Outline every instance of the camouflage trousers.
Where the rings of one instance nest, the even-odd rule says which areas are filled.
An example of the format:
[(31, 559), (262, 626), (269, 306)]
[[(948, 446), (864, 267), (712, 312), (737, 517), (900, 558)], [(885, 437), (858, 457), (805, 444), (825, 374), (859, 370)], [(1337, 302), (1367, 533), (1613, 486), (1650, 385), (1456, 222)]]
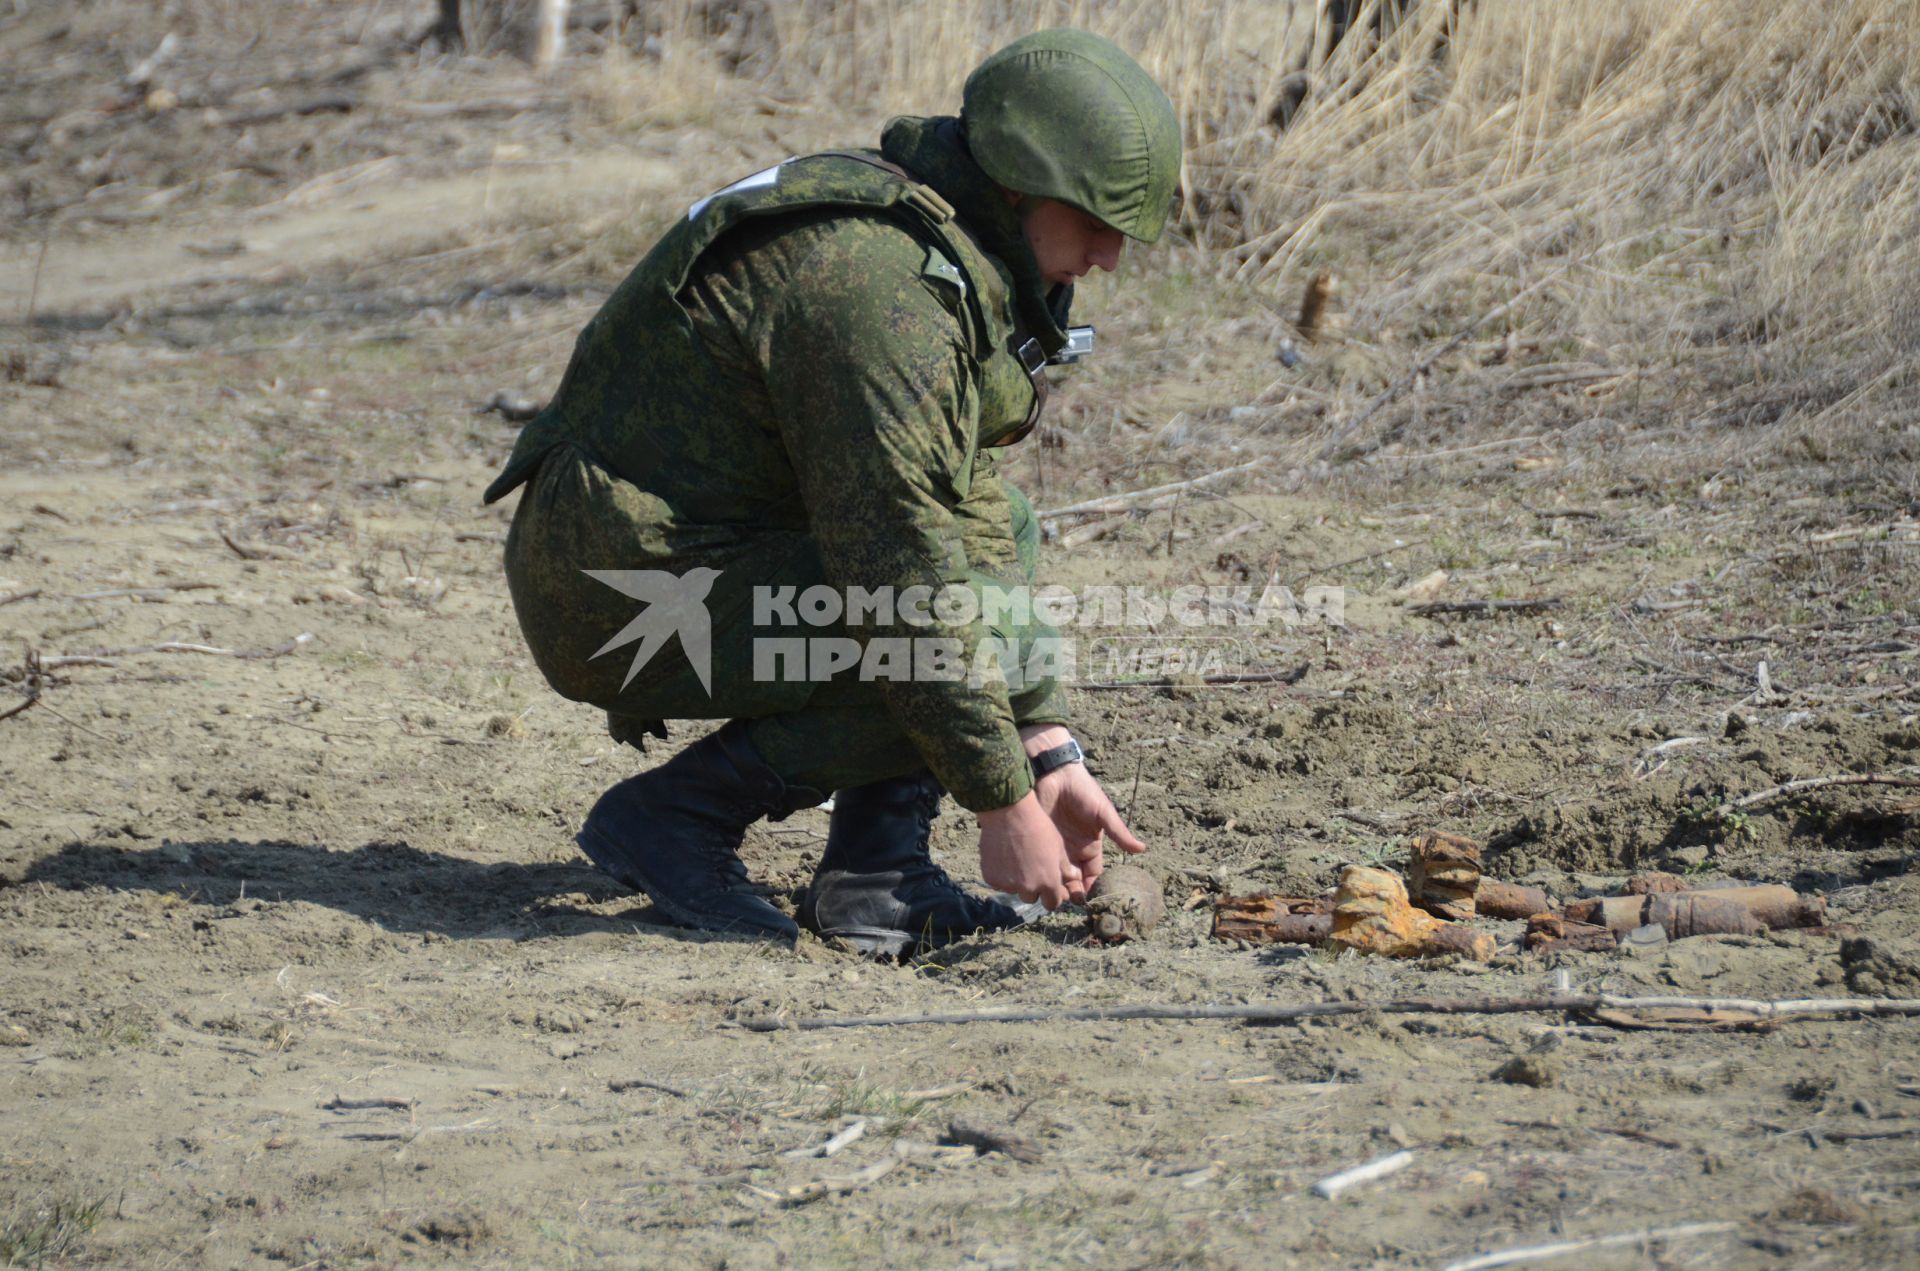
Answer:
[[(789, 783), (824, 790), (844, 789), (917, 771), (927, 765), (884, 701), (882, 684), (848, 671), (818, 682), (757, 675), (756, 640), (794, 632), (756, 626), (750, 596), (755, 588), (805, 590), (826, 580), (805, 528), (766, 528), (748, 537), (715, 542), (707, 529), (676, 522), (657, 502), (564, 445), (550, 454), (523, 493), (506, 549), (506, 572), (520, 626), (544, 678), (563, 696), (606, 709), (611, 736), (640, 748), (648, 734), (664, 736), (664, 719), (750, 720), (750, 739), (767, 763)], [(670, 640), (629, 671), (634, 646), (603, 648), (641, 608), (634, 600), (583, 573), (582, 564), (645, 566), (684, 576), (694, 568), (720, 572), (708, 595), (710, 671), (704, 682), (689, 665), (680, 641)], [(1002, 651), (1012, 717), (1017, 724), (1065, 722), (1063, 692), (1055, 679), (1026, 677), (1034, 646), (1056, 632), (1031, 615), (999, 615), (985, 624)], [(1031, 584), (1038, 557), (1039, 529), (1028, 500), (1010, 484), (1003, 485), (1014, 559), (964, 575), (987, 614), (986, 589)], [(807, 628), (808, 637), (827, 640), (850, 638), (844, 623)], [(998, 501), (973, 510), (1002, 516)]]
[[(910, 773), (926, 766), (884, 704), (878, 683), (837, 677), (820, 685), (802, 707), (754, 719), (749, 739), (771, 767), (789, 782), (823, 790), (840, 790)], [(1024, 622), (991, 622), (988, 629), (1003, 649), (1013, 716), (1019, 724), (1066, 723), (1060, 690), (1052, 679), (1030, 680), (1023, 676), (1036, 642), (1056, 636), (1053, 628), (1035, 619)], [(1034, 579), (1040, 535), (1029, 500), (1009, 482), (1006, 487), (1022, 582), (1030, 586)], [(992, 587), (1006, 587), (1007, 577), (973, 573), (967, 583), (978, 595)]]

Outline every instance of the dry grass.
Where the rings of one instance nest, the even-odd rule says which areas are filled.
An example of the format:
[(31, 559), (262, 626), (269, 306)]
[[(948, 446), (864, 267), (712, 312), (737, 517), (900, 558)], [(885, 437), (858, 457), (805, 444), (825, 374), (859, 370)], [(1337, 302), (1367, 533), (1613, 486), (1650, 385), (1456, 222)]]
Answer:
[[(750, 90), (771, 113), (805, 102), (877, 114), (951, 109), (966, 71), (988, 50), (1027, 29), (1069, 22), (1102, 31), (1133, 52), (1171, 92), (1185, 122), (1189, 148), (1173, 259), (1289, 310), (1314, 271), (1339, 273), (1346, 337), (1361, 348), (1430, 348), (1529, 285), (1549, 279), (1480, 338), (1518, 331), (1551, 358), (1659, 370), (1667, 390), (1684, 383), (1701, 418), (1745, 407), (1742, 392), (1766, 397), (1770, 450), (1847, 421), (1907, 424), (1920, 417), (1910, 355), (1920, 330), (1920, 24), (1910, 7), (1876, 0), (1731, 6), (1714, 0), (1626, 0), (1614, 5), (1551, 5), (1512, 0), (1423, 5), (1377, 49), (1355, 40), (1313, 60), (1318, 93), (1284, 133), (1267, 121), (1278, 84), (1313, 41), (1307, 6), (1224, 0), (1169, 6), (1137, 0), (1012, 5), (1004, 0), (815, 0), (765, 9), (681, 0), (654, 9), (671, 36), (636, 114), (712, 111), (715, 88), (744, 43), (768, 51)], [(1347, 385), (1327, 431), (1407, 362), (1397, 354), (1378, 361), (1373, 384)]]

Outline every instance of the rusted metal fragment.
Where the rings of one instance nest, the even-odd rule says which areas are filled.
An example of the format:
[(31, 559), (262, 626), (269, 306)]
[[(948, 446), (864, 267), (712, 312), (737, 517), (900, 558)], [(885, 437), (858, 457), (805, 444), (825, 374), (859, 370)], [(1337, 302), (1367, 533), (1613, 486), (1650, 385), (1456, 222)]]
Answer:
[(1595, 951), (1610, 952), (1616, 949), (1618, 941), (1615, 933), (1603, 926), (1572, 921), (1560, 915), (1541, 913), (1529, 917), (1525, 945), (1530, 952), (1541, 953), (1560, 951)]
[(1332, 931), (1331, 901), (1325, 898), (1256, 895), (1248, 897), (1222, 897), (1215, 904), (1213, 934), (1215, 938), (1243, 940), (1255, 943), (1278, 943), (1321, 944)]
[(1743, 888), (1757, 885), (1744, 880), (1726, 880), (1704, 881), (1685, 877), (1662, 871), (1649, 871), (1631, 876), (1625, 884), (1625, 892), (1630, 895), (1644, 895)]
[(1663, 927), (1671, 940), (1709, 934), (1754, 934), (1766, 927), (1749, 908), (1720, 894), (1708, 892), (1689, 892), (1648, 896), (1645, 906), (1646, 923)]
[(1412, 907), (1401, 878), (1387, 871), (1350, 865), (1342, 871), (1334, 903), (1333, 926), (1330, 942), (1367, 953), (1392, 957), (1415, 957), (1457, 953), (1476, 961), (1490, 961), (1496, 948), (1492, 935), (1439, 921)]
[(1457, 921), (1470, 919), (1476, 915), (1476, 890), (1481, 884), (1481, 847), (1470, 839), (1446, 832), (1432, 831), (1420, 835), (1413, 841), (1408, 867), (1406, 885), (1411, 902), (1439, 917)]
[(1552, 910), (1550, 899), (1543, 889), (1481, 878), (1476, 894), (1476, 904), (1479, 914), (1488, 917), (1523, 920)]
[(1568, 905), (1564, 914), (1573, 921), (1598, 924), (1620, 934), (1648, 924), (1662, 925), (1673, 939), (1691, 935), (1749, 933), (1765, 929), (1787, 929), (1819, 926), (1825, 919), (1825, 899), (1818, 897), (1804, 897), (1782, 885), (1758, 885), (1588, 899)]

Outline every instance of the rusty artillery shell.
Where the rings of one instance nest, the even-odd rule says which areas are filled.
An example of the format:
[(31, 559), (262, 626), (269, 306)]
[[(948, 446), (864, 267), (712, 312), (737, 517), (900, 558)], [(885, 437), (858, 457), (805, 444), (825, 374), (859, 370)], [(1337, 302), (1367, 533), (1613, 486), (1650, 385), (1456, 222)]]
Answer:
[(1476, 890), (1484, 881), (1481, 876), (1481, 847), (1468, 838), (1444, 832), (1434, 831), (1419, 835), (1412, 844), (1406, 881), (1411, 902), (1439, 917), (1452, 920), (1465, 920), (1476, 916)]
[(1215, 938), (1244, 940), (1255, 943), (1278, 943), (1321, 944), (1332, 931), (1331, 903), (1325, 899), (1266, 895), (1247, 897), (1222, 897), (1215, 905), (1213, 933)]
[(1119, 943), (1146, 937), (1165, 916), (1165, 908), (1161, 885), (1151, 874), (1138, 866), (1119, 864), (1108, 867), (1095, 882), (1087, 901), (1089, 934), (1103, 943)]
[(1482, 878), (1476, 891), (1475, 902), (1478, 912), (1487, 917), (1514, 919), (1528, 919), (1535, 915), (1550, 912), (1552, 907), (1549, 898), (1543, 889)]
[[(1670, 937), (1817, 926), (1824, 919), (1825, 901), (1818, 897), (1803, 897), (1782, 885), (1753, 885), (1599, 898), (1575, 902), (1566, 908), (1567, 919), (1603, 925), (1619, 935), (1650, 923), (1666, 924), (1657, 913), (1670, 917), (1685, 930), (1667, 929)], [(1733, 917), (1729, 910), (1739, 910), (1746, 918)], [(1673, 903), (1691, 897), (1687, 904)]]
[(1687, 892), (1651, 895), (1645, 900), (1646, 923), (1658, 925), (1665, 929), (1670, 940), (1709, 934), (1752, 934), (1764, 929), (1766, 925), (1746, 906), (1713, 892)]
[(1525, 945), (1530, 952), (1543, 953), (1558, 951), (1614, 951), (1618, 942), (1616, 934), (1604, 926), (1571, 921), (1557, 914), (1539, 913), (1529, 917)]

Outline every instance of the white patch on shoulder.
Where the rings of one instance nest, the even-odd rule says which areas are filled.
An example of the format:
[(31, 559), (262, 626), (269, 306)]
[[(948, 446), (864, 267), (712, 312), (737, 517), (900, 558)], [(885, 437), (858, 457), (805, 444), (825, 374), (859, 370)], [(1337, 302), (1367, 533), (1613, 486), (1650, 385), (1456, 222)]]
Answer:
[(937, 279), (954, 288), (964, 297), (966, 290), (966, 281), (959, 268), (936, 248), (929, 247), (922, 273), (924, 277)]
[(771, 167), (741, 179), (692, 204), (686, 217), (690, 221), (696, 219), (715, 198), (770, 186), (776, 183), (782, 164)]

